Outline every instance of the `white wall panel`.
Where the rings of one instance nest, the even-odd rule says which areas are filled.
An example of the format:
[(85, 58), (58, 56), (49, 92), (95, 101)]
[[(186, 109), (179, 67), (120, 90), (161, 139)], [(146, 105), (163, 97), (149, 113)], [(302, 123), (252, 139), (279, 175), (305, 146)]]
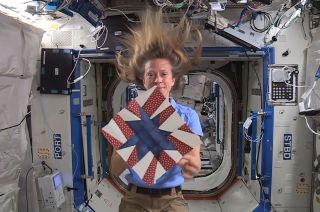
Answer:
[[(272, 188), (272, 195), (271, 199), (273, 206), (281, 208), (282, 207), (292, 207), (309, 208), (310, 206), (311, 185), (312, 165), (313, 137), (306, 127), (303, 117), (298, 116), (298, 112), (296, 108), (281, 106), (275, 107), (275, 121), (273, 151), (273, 165)], [(292, 153), (291, 160), (284, 160), (284, 134), (292, 134)]]

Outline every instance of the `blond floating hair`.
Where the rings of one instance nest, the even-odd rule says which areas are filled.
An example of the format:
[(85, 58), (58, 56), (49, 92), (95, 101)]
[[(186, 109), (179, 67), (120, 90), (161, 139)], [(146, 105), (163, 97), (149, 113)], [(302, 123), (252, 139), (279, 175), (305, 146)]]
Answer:
[[(125, 56), (120, 52), (117, 56), (117, 71), (120, 78), (128, 82), (133, 82), (139, 85), (143, 85), (144, 67), (146, 62), (152, 59), (162, 58), (163, 59), (168, 59), (173, 67), (172, 73), (176, 80), (176, 82), (181, 82), (181, 78), (188, 70), (190, 68), (191, 62), (195, 62), (199, 59), (201, 51), (202, 36), (198, 29), (191, 27), (186, 17), (182, 18), (177, 26), (170, 28), (163, 23), (162, 10), (154, 11), (147, 9), (142, 19), (141, 24), (135, 28), (130, 30), (132, 32), (123, 39), (124, 44), (127, 49), (126, 56)], [(192, 60), (189, 58), (191, 53), (187, 53), (184, 49), (185, 42), (190, 38), (193, 33), (198, 37), (197, 44), (198, 44), (193, 50)], [(175, 88), (180, 84), (176, 83)]]

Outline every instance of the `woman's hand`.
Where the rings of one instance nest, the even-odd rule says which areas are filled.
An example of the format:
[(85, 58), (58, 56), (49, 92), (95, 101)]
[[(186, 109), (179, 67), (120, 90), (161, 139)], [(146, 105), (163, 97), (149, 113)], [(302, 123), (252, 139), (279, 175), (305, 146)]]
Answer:
[(201, 166), (200, 153), (200, 145), (198, 145), (191, 151), (183, 156), (181, 160), (178, 163), (179, 166), (181, 166), (183, 173), (184, 178), (188, 179), (192, 178), (198, 174), (200, 170)]

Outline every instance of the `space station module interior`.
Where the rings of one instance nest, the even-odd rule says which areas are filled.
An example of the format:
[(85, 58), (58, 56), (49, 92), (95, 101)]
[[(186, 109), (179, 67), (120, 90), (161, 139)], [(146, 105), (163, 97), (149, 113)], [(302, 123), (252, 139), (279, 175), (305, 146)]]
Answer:
[[(320, 0), (104, 0), (44, 0), (40, 1), (14, 0), (0, 0), (0, 208), (0, 212), (57, 212), (83, 211), (90, 212), (116, 212), (121, 199), (128, 188), (128, 183), (124, 177), (128, 170), (117, 176), (110, 174), (110, 161), (112, 148), (100, 131), (123, 107), (143, 91), (137, 85), (119, 80), (116, 70), (116, 53), (125, 50), (121, 39), (131, 28), (140, 24), (141, 15), (147, 6), (156, 9), (162, 9), (168, 27), (173, 27), (185, 14), (193, 26), (201, 30), (203, 41), (200, 63), (183, 76), (184, 86), (171, 94), (177, 103), (193, 108), (198, 114), (203, 132), (201, 147), (201, 169), (198, 175), (183, 182), (182, 191), (191, 212), (243, 212), (256, 211), (299, 212), (320, 211), (320, 90), (318, 81), (320, 74)], [(195, 41), (189, 40), (184, 48), (193, 47)]]

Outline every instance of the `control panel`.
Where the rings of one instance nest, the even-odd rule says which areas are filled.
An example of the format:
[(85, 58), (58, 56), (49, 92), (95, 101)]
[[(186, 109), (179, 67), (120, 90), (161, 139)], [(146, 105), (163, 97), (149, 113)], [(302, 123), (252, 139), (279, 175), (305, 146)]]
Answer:
[(270, 104), (284, 105), (288, 104), (289, 105), (297, 104), (297, 91), (298, 85), (297, 87), (298, 71), (298, 66), (296, 65), (271, 65), (268, 67), (269, 75), (269, 85), (268, 94), (269, 98), (268, 99)]

